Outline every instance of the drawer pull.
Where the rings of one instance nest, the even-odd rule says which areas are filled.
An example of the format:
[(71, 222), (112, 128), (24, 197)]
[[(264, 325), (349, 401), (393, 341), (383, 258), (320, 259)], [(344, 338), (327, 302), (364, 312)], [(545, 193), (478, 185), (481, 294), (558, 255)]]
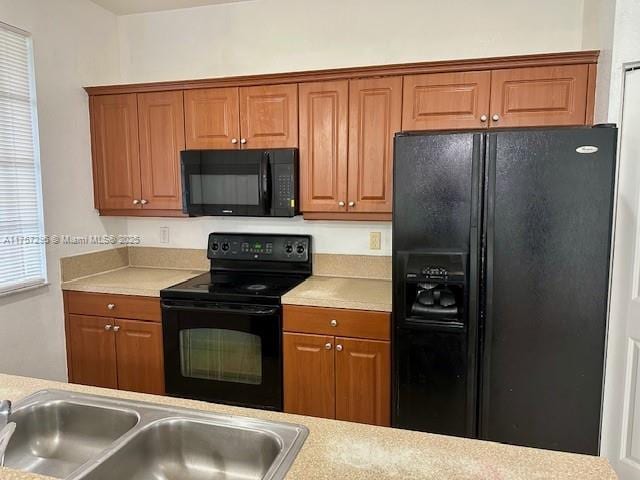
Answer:
[(338, 323), (337, 320), (334, 319), (330, 321), (330, 325), (333, 327), (337, 327)]
[(110, 311), (111, 310), (115, 309), (116, 304), (110, 303), (108, 305), (107, 303), (107, 307)]

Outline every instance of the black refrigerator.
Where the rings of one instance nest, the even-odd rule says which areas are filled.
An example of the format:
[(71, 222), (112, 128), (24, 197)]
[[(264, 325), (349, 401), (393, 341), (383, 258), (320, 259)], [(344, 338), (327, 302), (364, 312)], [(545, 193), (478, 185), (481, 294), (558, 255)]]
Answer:
[(506, 130), (493, 132), (413, 132), (396, 134), (394, 163), (393, 254), (393, 423), (396, 427), (483, 439), (525, 446), (591, 454), (598, 454), (606, 328), (617, 129), (610, 125), (587, 127)]

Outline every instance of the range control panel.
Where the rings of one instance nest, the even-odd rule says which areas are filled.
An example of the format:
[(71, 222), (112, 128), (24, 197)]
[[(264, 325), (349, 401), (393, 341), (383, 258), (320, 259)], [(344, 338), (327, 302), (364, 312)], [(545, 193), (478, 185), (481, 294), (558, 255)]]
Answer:
[(311, 240), (310, 236), (300, 235), (243, 234), (229, 233), (210, 233), (208, 243), (208, 259), (281, 261), (288, 262), (307, 262), (310, 257)]

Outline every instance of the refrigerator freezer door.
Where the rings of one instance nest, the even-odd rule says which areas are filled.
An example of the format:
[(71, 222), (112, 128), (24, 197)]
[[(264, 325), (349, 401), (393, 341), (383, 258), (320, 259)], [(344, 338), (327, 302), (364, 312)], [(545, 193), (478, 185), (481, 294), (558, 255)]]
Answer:
[(592, 454), (598, 453), (609, 265), (615, 158), (616, 128), (572, 128), (568, 129), (517, 131), (489, 134), (486, 174), (486, 308), (481, 395), (480, 436), (484, 439), (533, 447)]
[[(472, 437), (476, 435), (477, 346), (477, 315), (479, 252), (481, 178), (484, 137), (481, 133), (464, 132), (460, 133), (400, 134), (395, 138), (393, 229), (393, 255), (394, 389), (394, 426), (425, 431)], [(457, 307), (463, 313), (456, 323), (437, 328), (411, 321), (412, 307), (417, 301), (418, 289), (407, 282), (407, 257), (427, 252), (431, 254), (444, 251), (461, 253), (465, 257), (466, 284), (461, 287), (464, 300)]]

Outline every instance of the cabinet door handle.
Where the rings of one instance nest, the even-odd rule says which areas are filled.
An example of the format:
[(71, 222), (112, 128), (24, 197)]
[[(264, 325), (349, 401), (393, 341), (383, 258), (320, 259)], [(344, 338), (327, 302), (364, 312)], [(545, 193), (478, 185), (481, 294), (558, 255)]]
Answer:
[(109, 303), (107, 306), (107, 307), (109, 310), (113, 310), (114, 309), (116, 305), (113, 303)]
[(330, 343), (326, 343), (325, 345), (325, 349), (327, 350), (331, 350), (332, 346), (332, 344)]
[(343, 201), (339, 201), (338, 204), (340, 207), (344, 207), (345, 206), (345, 202)]
[(237, 138), (232, 138), (231, 141), (232, 144), (237, 144), (238, 142)]
[(136, 199), (134, 199), (133, 202), (134, 205), (138, 205), (140, 202), (140, 200)]
[(334, 319), (330, 321), (330, 325), (333, 327), (337, 327), (338, 323), (337, 320)]
[(117, 325), (113, 327), (113, 331), (116, 332), (118, 332), (119, 331), (121, 327)]
[(246, 138), (241, 138), (240, 143), (242, 144), (246, 144), (247, 142)]
[(343, 350), (343, 346), (339, 344), (337, 346), (336, 344), (336, 349), (339, 353), (340, 352)]
[(496, 122), (499, 121), (500, 117), (498, 114), (495, 114), (492, 116), (492, 120)]
[(148, 201), (144, 199), (143, 199), (139, 202), (143, 205), (144, 205), (148, 203)]
[(355, 206), (355, 202), (354, 201), (350, 201), (348, 204), (349, 207), (353, 207)]
[(488, 120), (488, 116), (485, 114), (484, 114), (480, 116), (480, 121), (484, 123), (485, 122)]
[(104, 328), (106, 331), (110, 331), (112, 329), (112, 325), (110, 324), (108, 324), (104, 326)]

